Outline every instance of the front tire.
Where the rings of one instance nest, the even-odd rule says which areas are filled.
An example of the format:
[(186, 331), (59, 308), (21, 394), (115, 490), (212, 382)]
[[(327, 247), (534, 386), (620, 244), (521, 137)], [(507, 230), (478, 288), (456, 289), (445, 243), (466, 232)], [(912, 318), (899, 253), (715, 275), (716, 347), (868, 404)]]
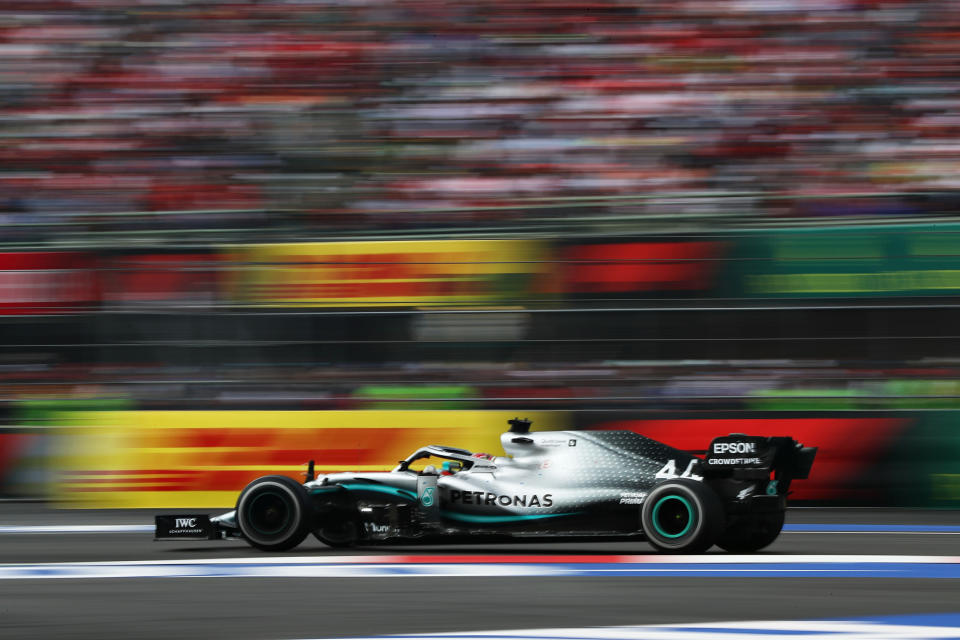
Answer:
[(644, 501), (641, 513), (641, 525), (649, 543), (662, 553), (702, 553), (712, 546), (725, 527), (725, 514), (719, 497), (708, 487), (700, 482), (687, 479), (678, 479), (663, 483), (652, 490)]
[(251, 546), (266, 551), (282, 551), (292, 549), (301, 543), (309, 532), (311, 521), (311, 508), (306, 490), (301, 484), (286, 476), (266, 476), (257, 479), (246, 486), (239, 496), (236, 507), (236, 519), (240, 531)]
[(776, 540), (782, 529), (785, 517), (785, 510), (772, 513), (742, 515), (739, 520), (733, 523), (719, 538), (716, 544), (724, 550), (734, 553), (752, 553), (760, 550), (768, 546)]

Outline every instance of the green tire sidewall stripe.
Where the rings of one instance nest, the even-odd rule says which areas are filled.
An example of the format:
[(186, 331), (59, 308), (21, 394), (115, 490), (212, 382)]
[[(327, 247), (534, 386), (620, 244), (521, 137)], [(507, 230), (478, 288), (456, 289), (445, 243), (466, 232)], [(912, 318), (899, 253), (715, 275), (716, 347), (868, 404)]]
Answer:
[[(694, 511), (691, 504), (685, 497), (677, 495), (669, 495), (658, 499), (652, 510), (651, 515), (652, 523), (657, 534), (665, 538), (674, 539), (682, 537), (689, 532), (695, 522)], [(686, 525), (680, 533), (671, 534), (664, 531), (661, 527), (658, 520), (658, 514), (662, 505), (669, 500), (678, 500), (683, 504), (687, 511), (689, 517)]]

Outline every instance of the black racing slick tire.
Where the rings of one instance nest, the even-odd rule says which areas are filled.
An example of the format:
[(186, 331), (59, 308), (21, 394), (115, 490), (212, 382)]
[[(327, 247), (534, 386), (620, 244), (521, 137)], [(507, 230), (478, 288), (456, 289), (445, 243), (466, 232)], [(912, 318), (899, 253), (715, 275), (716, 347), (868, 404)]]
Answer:
[(267, 476), (256, 479), (246, 486), (239, 496), (236, 507), (236, 520), (241, 533), (251, 546), (266, 551), (282, 551), (294, 548), (304, 540), (311, 528), (312, 510), (307, 492), (301, 484), (287, 476)]
[(785, 515), (784, 511), (759, 514), (749, 514), (741, 516), (729, 526), (725, 532), (719, 537), (716, 543), (720, 548), (733, 553), (752, 553), (767, 547), (777, 539), (783, 527)]
[(641, 525), (648, 542), (659, 551), (665, 553), (702, 553), (711, 547), (725, 528), (725, 513), (719, 497), (709, 487), (698, 481), (687, 479), (676, 479), (664, 483), (654, 488), (644, 501), (641, 513)]

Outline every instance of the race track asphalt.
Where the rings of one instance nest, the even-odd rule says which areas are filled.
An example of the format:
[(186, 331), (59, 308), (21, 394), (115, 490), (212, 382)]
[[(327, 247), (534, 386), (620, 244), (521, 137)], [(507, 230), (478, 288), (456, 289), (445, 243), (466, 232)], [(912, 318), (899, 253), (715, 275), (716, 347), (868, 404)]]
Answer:
[[(830, 618), (890, 614), (960, 612), (960, 580), (903, 578), (806, 578), (617, 576), (605, 577), (453, 577), (412, 576), (303, 578), (194, 578), (0, 579), (0, 638), (176, 638), (294, 639), (473, 630), (772, 619)], [(155, 543), (148, 533), (0, 533), (0, 564), (123, 561), (189, 560), (264, 557), (241, 542)], [(788, 554), (846, 554), (960, 556), (960, 533), (853, 532), (787, 532), (763, 554), (773, 561)], [(570, 554), (585, 555), (646, 554), (650, 549), (642, 542), (360, 548), (348, 552), (360, 556), (392, 553), (436, 556), (439, 563), (448, 555)], [(960, 525), (960, 511), (791, 510), (787, 524)], [(53, 511), (34, 505), (0, 503), (0, 525), (149, 524), (152, 515), (140, 512)], [(322, 557), (332, 552), (312, 540), (290, 555)]]

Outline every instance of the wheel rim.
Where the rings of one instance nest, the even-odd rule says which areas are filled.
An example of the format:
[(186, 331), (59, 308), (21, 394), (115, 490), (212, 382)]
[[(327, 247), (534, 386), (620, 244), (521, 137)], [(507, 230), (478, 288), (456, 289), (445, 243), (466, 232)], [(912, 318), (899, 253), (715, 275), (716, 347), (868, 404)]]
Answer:
[(672, 539), (679, 538), (688, 533), (694, 523), (694, 516), (693, 507), (687, 499), (678, 495), (670, 495), (659, 499), (653, 507), (651, 518), (656, 533), (662, 537)]
[(247, 522), (257, 533), (268, 536), (277, 534), (289, 526), (291, 511), (289, 501), (282, 495), (274, 491), (264, 491), (251, 499), (246, 510)]

